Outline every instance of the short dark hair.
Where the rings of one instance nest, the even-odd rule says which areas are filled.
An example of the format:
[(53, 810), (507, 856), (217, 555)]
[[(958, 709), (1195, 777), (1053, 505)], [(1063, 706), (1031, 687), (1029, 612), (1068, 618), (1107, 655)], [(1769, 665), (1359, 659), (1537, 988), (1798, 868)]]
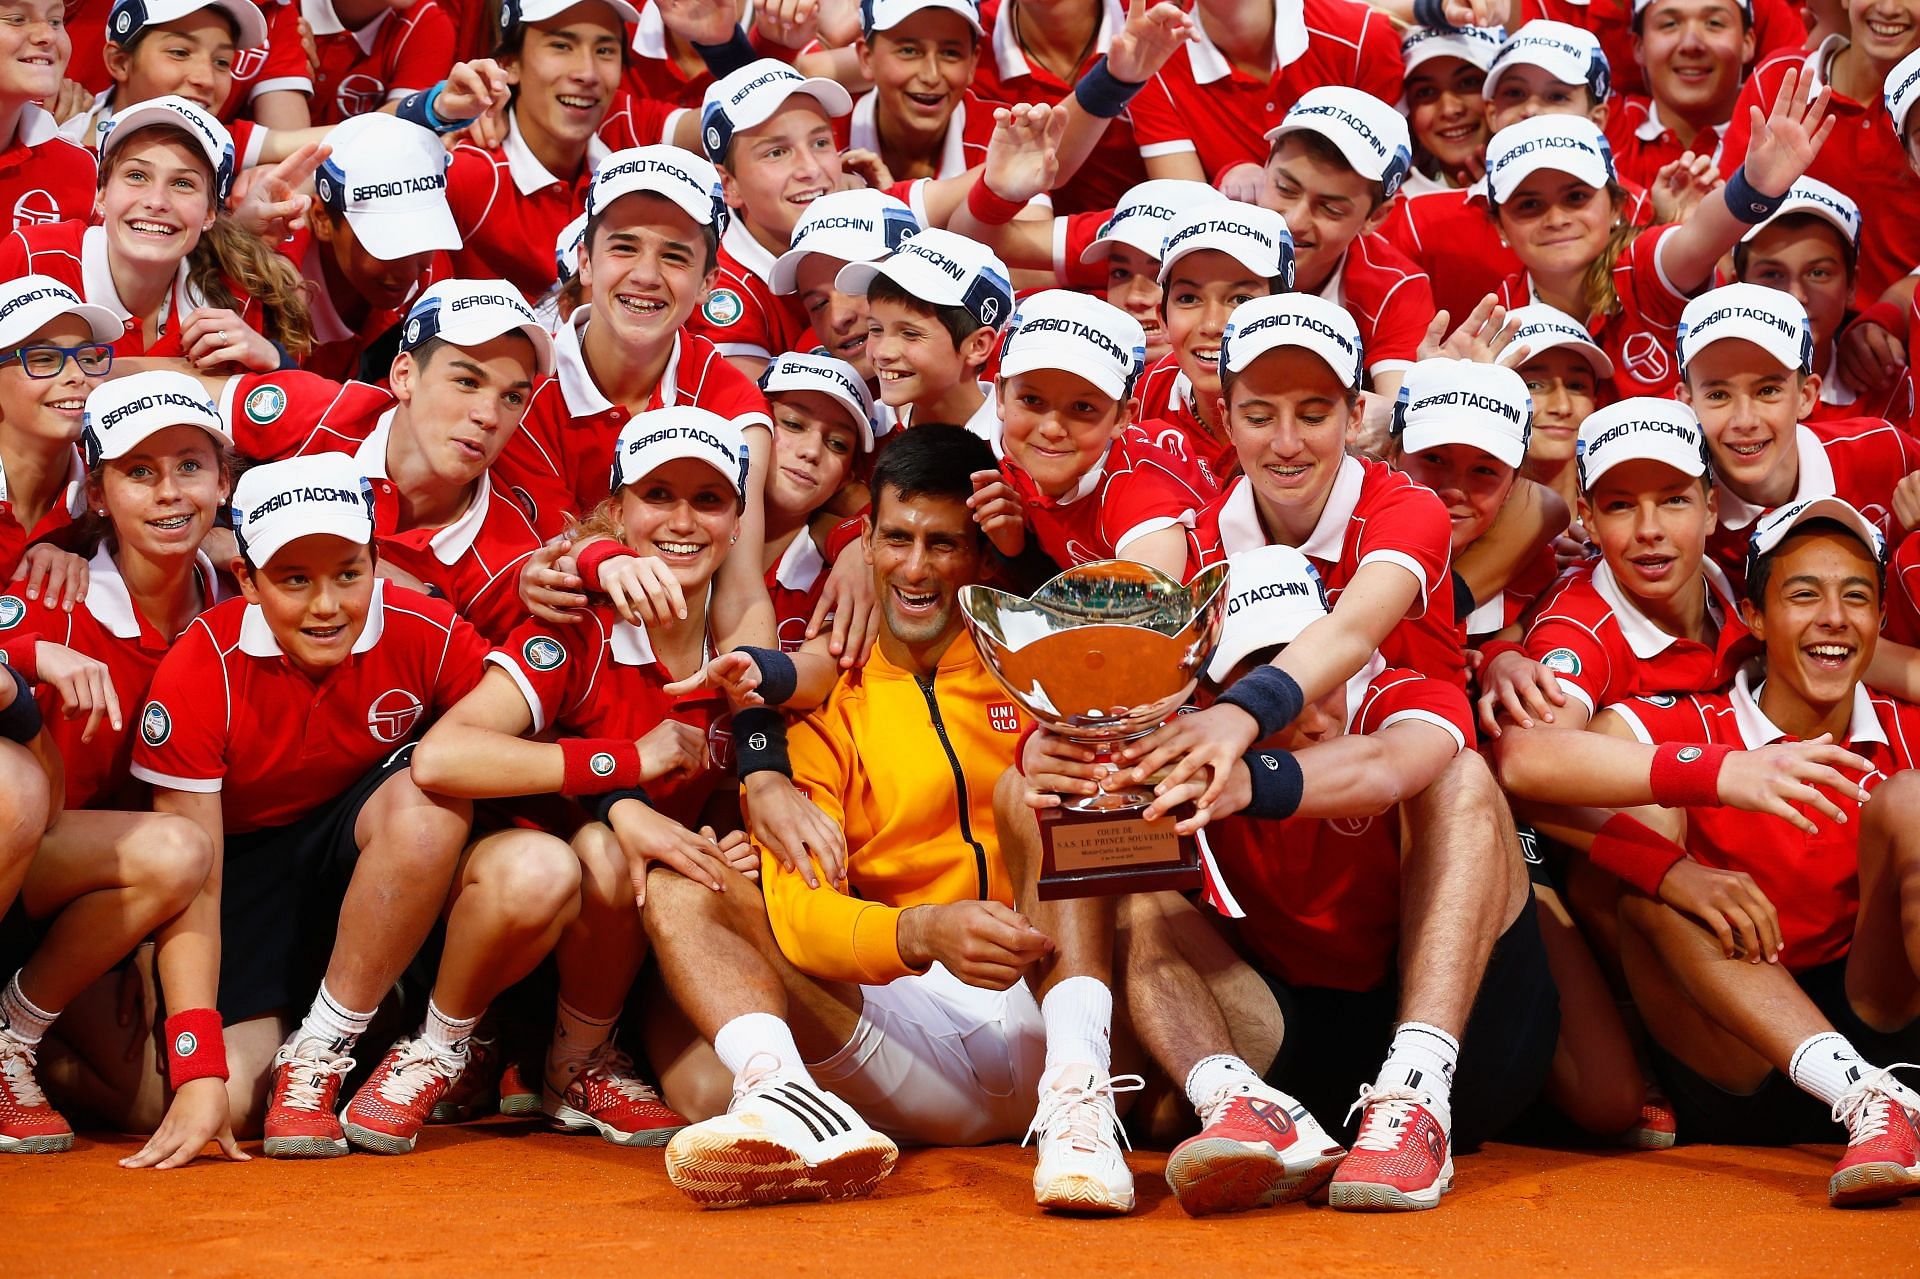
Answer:
[(972, 473), (996, 469), (996, 462), (986, 441), (962, 427), (937, 422), (903, 428), (883, 449), (873, 471), (870, 486), (873, 510), (876, 515), (883, 495), (890, 489), (897, 500), (906, 501), (921, 497), (947, 498), (964, 504), (973, 495)]
[[(1843, 232), (1826, 218), (1811, 212), (1795, 212), (1770, 220), (1764, 226), (1798, 231), (1814, 227), (1822, 227), (1833, 233), (1841, 242), (1850, 280), (1857, 268), (1858, 246)], [(1751, 254), (1751, 242), (1743, 240), (1734, 247), (1733, 255), (1737, 278), (1745, 279)]]
[(916, 314), (932, 318), (948, 332), (956, 350), (975, 332), (985, 327), (965, 306), (933, 304), (914, 294), (887, 275), (876, 275), (869, 284), (867, 294), (869, 301), (880, 300), (899, 303)]
[[(719, 242), (719, 230), (713, 223), (707, 223), (698, 227), (700, 242), (704, 250), (704, 264), (701, 268), (702, 274), (712, 271), (717, 264), (717, 254)], [(586, 247), (590, 256), (598, 232), (615, 201), (592, 213), (587, 221), (580, 243)], [(648, 191), (627, 193), (651, 195), (679, 210), (679, 205), (666, 195)]]
[(1787, 537), (1771, 551), (1755, 558), (1749, 569), (1745, 586), (1747, 602), (1756, 610), (1762, 610), (1774, 560), (1788, 542), (1804, 535), (1818, 533), (1839, 534), (1861, 545), (1862, 549), (1875, 563), (1876, 594), (1884, 606), (1886, 583), (1886, 565), (1884, 560), (1875, 554), (1875, 549), (1861, 542), (1858, 532), (1835, 519), (1816, 518), (1797, 525), (1790, 530)]
[[(1298, 129), (1273, 141), (1268, 160), (1272, 160), (1287, 142), (1297, 142), (1307, 155), (1323, 165), (1345, 169), (1358, 174), (1357, 170), (1341, 149), (1329, 138), (1311, 129)], [(1379, 208), (1385, 199), (1383, 182), (1378, 179), (1369, 179), (1372, 196), (1369, 212)]]

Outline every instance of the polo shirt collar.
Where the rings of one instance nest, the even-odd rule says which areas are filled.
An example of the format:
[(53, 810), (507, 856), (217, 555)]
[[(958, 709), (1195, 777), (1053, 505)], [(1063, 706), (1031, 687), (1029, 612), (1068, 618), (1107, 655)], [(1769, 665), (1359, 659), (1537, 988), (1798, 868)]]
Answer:
[[(1634, 130), (1637, 139), (1647, 142), (1657, 142), (1671, 131), (1661, 118), (1657, 101), (1649, 97), (1647, 100), (1646, 117)], [(1716, 147), (1722, 138), (1730, 122), (1722, 122), (1712, 126), (1712, 132), (1716, 140)]]
[[(125, 324), (135, 318), (121, 300), (114, 285), (108, 257), (107, 233), (104, 226), (94, 225), (84, 231), (81, 249), (82, 294), (87, 301), (105, 307)], [(178, 269), (169, 323), (176, 328), (184, 323), (187, 311), (193, 309), (188, 283), (189, 259), (183, 259)]]
[[(1015, 35), (1012, 16), (1013, 2), (1001, 4), (996, 15), (990, 37), (999, 77), (1003, 81), (1034, 75), (1034, 69)], [(1094, 54), (1108, 53), (1113, 31), (1125, 21), (1125, 13), (1116, 0), (1102, 0), (1099, 24), (1092, 47)]]
[[(124, 640), (136, 640), (142, 635), (143, 626), (118, 567), (104, 543), (91, 558), (89, 566), (89, 585), (84, 607), (114, 637)], [(211, 561), (202, 550), (196, 553), (196, 569), (201, 581), (205, 603), (209, 608), (220, 600), (217, 575)]]
[(49, 112), (35, 105), (28, 104), (23, 107), (17, 124), (13, 145), (28, 148), (36, 147), (60, 136), (60, 127), (55, 117)]
[[(1591, 580), (1596, 591), (1609, 606), (1624, 637), (1635, 656), (1643, 661), (1652, 659), (1668, 649), (1678, 638), (1664, 631), (1644, 615), (1620, 586), (1610, 566), (1603, 559), (1596, 564)], [(1702, 569), (1708, 581), (1707, 605), (1710, 616), (1717, 625), (1723, 625), (1736, 606), (1732, 588), (1722, 569), (1710, 560), (1703, 560)]]
[[(1744, 749), (1753, 750), (1783, 739), (1789, 736), (1768, 718), (1758, 705), (1758, 699), (1764, 686), (1764, 678), (1757, 685), (1751, 682), (1761, 672), (1758, 661), (1746, 665), (1737, 673), (1729, 698)], [(1863, 682), (1855, 682), (1846, 745), (1855, 748), (1862, 743), (1890, 744), (1874, 707), (1871, 694)]]
[[(471, 549), (487, 516), (491, 494), (490, 473), (483, 473), (465, 511), (453, 522), (435, 531), (427, 542), (442, 565), (453, 565)], [(390, 480), (387, 469), (386, 457), (396, 405), (381, 415), (375, 427), (356, 452), (353, 458), (363, 474), (372, 479)]]
[[(301, 14), (307, 21), (315, 38), (349, 31), (330, 0), (300, 0)], [(363, 53), (370, 53), (385, 22), (392, 17), (393, 9), (382, 9), (378, 15), (362, 27), (351, 31), (352, 37)]]
[(784, 588), (797, 591), (809, 590), (827, 567), (824, 557), (806, 529), (802, 528), (782, 554), (774, 569), (775, 581)]
[[(1304, 0), (1277, 0), (1274, 27), (1274, 71), (1276, 75), (1305, 52), (1309, 43), (1304, 14)], [(1192, 77), (1198, 85), (1210, 84), (1230, 75), (1231, 66), (1207, 33), (1203, 16), (1196, 12), (1193, 32), (1187, 50)]]
[(523, 195), (531, 195), (562, 181), (549, 171), (528, 146), (518, 126), (516, 110), (508, 112), (508, 130), (501, 148), (507, 159), (508, 170), (516, 188)]
[(747, 226), (745, 218), (736, 216), (730, 219), (729, 225), (722, 238), (723, 247), (735, 261), (771, 287), (771, 277), (775, 263), (775, 256), (758, 241)]
[[(248, 604), (243, 614), (238, 647), (250, 657), (267, 658), (282, 656), (283, 651), (258, 605)], [(384, 628), (384, 580), (376, 579), (368, 612), (362, 632), (352, 647), (351, 654), (358, 655), (370, 650), (378, 643)]]
[(643, 666), (655, 664), (657, 660), (646, 628), (636, 626), (623, 620), (617, 620), (612, 624), (609, 642), (612, 656), (617, 663), (628, 666)]
[[(940, 160), (934, 176), (938, 178), (956, 177), (968, 171), (964, 147), (965, 117), (966, 106), (964, 100), (955, 106), (943, 139)], [(880, 153), (880, 142), (877, 125), (877, 89), (856, 99), (849, 120), (849, 150), (858, 148)]]
[(1819, 403), (1841, 407), (1851, 406), (1858, 400), (1858, 392), (1846, 381), (1841, 369), (1836, 342), (1820, 383)]
[[(1831, 463), (1817, 435), (1804, 423), (1797, 423), (1795, 430), (1795, 444), (1799, 466), (1798, 477), (1794, 494), (1788, 499), (1789, 503), (1803, 498), (1834, 494), (1835, 482)], [(1737, 532), (1750, 526), (1766, 509), (1747, 502), (1723, 487), (1718, 499), (1718, 524), (1722, 527)]]
[[(77, 520), (86, 513), (85, 493), (87, 470), (77, 448), (69, 450), (70, 462), (64, 493), (64, 505), (70, 520)], [(9, 486), (3, 465), (0, 465), (0, 504), (10, 501)], [(56, 502), (56, 508), (63, 503)]]
[(1269, 541), (1260, 520), (1251, 481), (1243, 476), (1233, 482), (1222, 502), (1217, 522), (1222, 552), (1229, 556), (1268, 545)]
[(1351, 520), (1366, 479), (1366, 466), (1350, 455), (1343, 456), (1321, 515), (1312, 533), (1298, 548), (1307, 558), (1333, 562), (1340, 559)]

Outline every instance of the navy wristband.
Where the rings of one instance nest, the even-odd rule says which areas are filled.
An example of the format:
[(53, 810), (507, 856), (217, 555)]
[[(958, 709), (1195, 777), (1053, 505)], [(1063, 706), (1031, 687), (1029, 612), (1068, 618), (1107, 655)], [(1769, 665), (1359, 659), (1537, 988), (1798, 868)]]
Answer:
[(643, 788), (635, 786), (582, 797), (583, 804), (598, 822), (609, 824), (611, 811), (615, 804), (623, 800), (633, 799), (652, 807), (651, 799)]
[(1144, 84), (1120, 81), (1110, 71), (1107, 57), (1103, 54), (1075, 85), (1074, 95), (1080, 106), (1092, 116), (1110, 119), (1121, 114)]
[(791, 656), (780, 650), (741, 645), (734, 651), (746, 653), (754, 662), (760, 672), (761, 683), (757, 691), (767, 705), (771, 707), (783, 705), (792, 698), (797, 688), (797, 668)]
[(1445, 15), (1445, 0), (1415, 0), (1413, 8), (1413, 18), (1417, 25), (1439, 31), (1456, 31), (1464, 29), (1450, 22)]
[(725, 43), (714, 45), (694, 43), (693, 47), (714, 77), (719, 79), (760, 59), (744, 28), (736, 25), (730, 39)]
[(791, 779), (792, 773), (788, 756), (785, 719), (780, 712), (769, 707), (757, 706), (735, 712), (732, 717), (732, 731), (737, 763), (737, 776), (743, 782), (755, 772), (774, 771)]
[(1241, 815), (1255, 818), (1282, 819), (1292, 816), (1297, 810), (1302, 799), (1303, 781), (1301, 767), (1293, 754), (1286, 751), (1253, 751), (1242, 757), (1250, 775), (1251, 799)]
[(401, 100), (395, 112), (396, 117), (439, 134), (455, 132), (470, 125), (476, 117), (458, 121), (448, 121), (439, 116), (435, 109), (435, 105), (446, 86), (444, 79), (427, 90), (416, 92)]
[(42, 714), (26, 677), (12, 665), (5, 665), (5, 672), (14, 682), (17, 690), (13, 701), (0, 712), (0, 737), (25, 745), (33, 741), (43, 728)]
[(1757, 190), (1748, 180), (1742, 164), (1725, 183), (1724, 194), (1728, 209), (1737, 220), (1752, 226), (1764, 222), (1774, 214), (1786, 200), (1786, 193), (1776, 196), (1769, 196)]
[(1299, 716), (1304, 706), (1304, 696), (1296, 681), (1285, 672), (1271, 665), (1262, 665), (1238, 680), (1218, 700), (1236, 706), (1254, 717), (1258, 727), (1257, 742), (1287, 727)]

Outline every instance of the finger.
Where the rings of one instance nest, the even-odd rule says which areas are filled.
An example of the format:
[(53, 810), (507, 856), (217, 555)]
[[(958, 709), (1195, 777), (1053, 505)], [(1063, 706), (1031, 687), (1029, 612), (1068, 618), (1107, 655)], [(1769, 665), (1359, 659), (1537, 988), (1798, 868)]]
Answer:
[(1759, 933), (1750, 916), (1740, 906), (1730, 906), (1724, 909), (1735, 936), (1735, 954), (1729, 957), (1748, 959), (1752, 962), (1759, 962), (1762, 952)]
[(844, 660), (850, 649), (850, 641), (853, 637), (858, 619), (856, 615), (863, 611), (848, 607), (842, 607), (835, 611), (829, 642), (830, 653)]
[(1525, 729), (1534, 727), (1532, 716), (1525, 700), (1519, 696), (1517, 689), (1510, 684), (1501, 688), (1498, 693), (1501, 706), (1507, 715), (1519, 727)]
[(219, 1148), (226, 1157), (236, 1162), (249, 1162), (251, 1157), (241, 1150), (229, 1128), (216, 1135), (216, 1139)]
[(28, 599), (37, 599), (48, 575), (48, 557), (42, 555), (33, 558), (28, 572), (26, 594)]
[(1755, 922), (1759, 935), (1760, 957), (1770, 963), (1777, 963), (1779, 954), (1784, 946), (1778, 916), (1771, 902), (1754, 886), (1748, 893), (1746, 907), (1750, 917)]

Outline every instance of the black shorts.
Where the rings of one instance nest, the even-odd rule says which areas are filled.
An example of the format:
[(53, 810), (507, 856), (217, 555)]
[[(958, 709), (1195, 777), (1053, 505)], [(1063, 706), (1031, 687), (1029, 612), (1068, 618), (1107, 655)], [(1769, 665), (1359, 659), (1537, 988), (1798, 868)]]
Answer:
[(225, 838), (221, 892), (221, 966), (217, 1007), (228, 1026), (285, 1006), (302, 1012), (323, 978), (338, 927), (340, 907), (359, 854), (354, 831), (361, 808), (387, 780), (411, 766), (412, 742), (394, 752), (342, 793), (293, 823)]
[[(1557, 988), (1549, 970), (1531, 897), (1494, 946), (1464, 1035), (1451, 1100), (1454, 1146), (1467, 1151), (1498, 1135), (1532, 1103), (1547, 1078), (1557, 1040), (1560, 1014)], [(1345, 1119), (1361, 1085), (1373, 1083), (1390, 1046), (1397, 1017), (1399, 993), (1396, 979), (1364, 993), (1289, 985), (1267, 976), (1285, 1019), (1285, 1040), (1267, 1081), (1301, 1101), (1331, 1131), (1351, 1144), (1356, 1126)]]
[[(1829, 1107), (1776, 1071), (1770, 1072), (1759, 1088), (1748, 1095), (1728, 1092), (1653, 1044), (1651, 1051), (1656, 1073), (1673, 1104), (1681, 1141), (1733, 1145), (1825, 1144), (1844, 1140), (1843, 1130), (1832, 1120)], [(1847, 1038), (1867, 1062), (1879, 1066), (1920, 1059), (1920, 1020), (1892, 1034), (1875, 1031), (1859, 1019), (1845, 993), (1845, 959), (1802, 972), (1797, 978), (1800, 987), (1839, 1033)]]
[(1542, 836), (1528, 823), (1516, 821), (1515, 828), (1530, 882), (1560, 892), (1564, 868), (1565, 849)]

